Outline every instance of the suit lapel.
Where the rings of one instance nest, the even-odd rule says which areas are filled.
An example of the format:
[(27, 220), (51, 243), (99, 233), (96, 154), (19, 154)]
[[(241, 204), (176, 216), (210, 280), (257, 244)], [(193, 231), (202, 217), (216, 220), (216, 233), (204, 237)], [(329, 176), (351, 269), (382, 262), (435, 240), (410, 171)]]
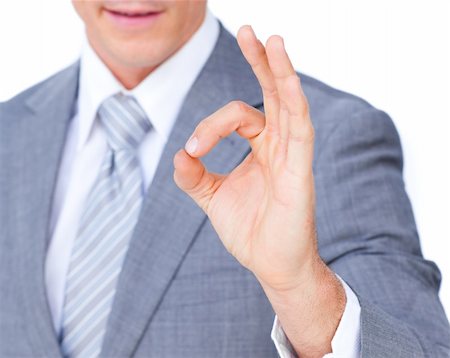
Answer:
[[(138, 223), (134, 232), (121, 274), (103, 345), (102, 356), (131, 356), (160, 303), (170, 283), (200, 228), (207, 219), (203, 212), (188, 196), (178, 189), (173, 180), (173, 157), (178, 150), (183, 147), (198, 122), (231, 100), (240, 99), (258, 107), (262, 102), (260, 89), (252, 72), (242, 55), (234, 37), (222, 27), (216, 47), (188, 95), (164, 150), (155, 176), (146, 196)], [(236, 135), (232, 135), (222, 141), (203, 161), (209, 170), (217, 172), (230, 172), (245, 156), (249, 150), (247, 142)]]
[(54, 331), (46, 297), (44, 273), (44, 263), (49, 237), (48, 229), (54, 188), (69, 121), (73, 114), (76, 100), (78, 77), (78, 63), (43, 84), (30, 96), (23, 114), (15, 116), (11, 134), (15, 142), (9, 146), (12, 152), (12, 160), (17, 160), (15, 177), (16, 182), (10, 186), (14, 197), (20, 200), (14, 200), (11, 210), (17, 214), (12, 236), (17, 238), (19, 245), (19, 263), (23, 293), (25, 321), (33, 351), (40, 356), (60, 356), (59, 346)]

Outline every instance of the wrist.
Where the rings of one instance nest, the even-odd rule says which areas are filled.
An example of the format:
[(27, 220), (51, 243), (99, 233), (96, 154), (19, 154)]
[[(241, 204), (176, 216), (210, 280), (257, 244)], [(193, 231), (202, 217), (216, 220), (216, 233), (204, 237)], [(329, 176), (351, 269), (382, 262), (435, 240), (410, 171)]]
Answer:
[(314, 263), (299, 278), (299, 282), (288, 289), (280, 289), (271, 287), (260, 282), (278, 317), (286, 335), (299, 356), (306, 357), (322, 356), (331, 352), (331, 343), (345, 308), (346, 300), (345, 290), (335, 275), (325, 264), (319, 259)]
[(266, 293), (275, 299), (282, 301), (296, 296), (301, 292), (305, 294), (314, 291), (327, 282), (330, 273), (334, 275), (328, 268), (317, 253), (316, 254), (302, 260), (302, 265), (289, 275), (285, 272), (282, 274), (276, 275), (275, 280), (272, 276), (266, 279), (257, 278)]

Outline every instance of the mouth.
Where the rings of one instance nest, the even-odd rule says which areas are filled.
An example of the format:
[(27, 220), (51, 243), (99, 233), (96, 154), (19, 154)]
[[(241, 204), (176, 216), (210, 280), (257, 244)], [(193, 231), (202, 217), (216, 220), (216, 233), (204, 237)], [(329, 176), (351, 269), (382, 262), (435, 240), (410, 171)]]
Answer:
[(147, 26), (153, 23), (163, 12), (163, 10), (143, 9), (136, 9), (132, 8), (128, 9), (124, 9), (104, 8), (104, 11), (109, 19), (119, 26), (128, 28), (133, 27), (138, 27)]

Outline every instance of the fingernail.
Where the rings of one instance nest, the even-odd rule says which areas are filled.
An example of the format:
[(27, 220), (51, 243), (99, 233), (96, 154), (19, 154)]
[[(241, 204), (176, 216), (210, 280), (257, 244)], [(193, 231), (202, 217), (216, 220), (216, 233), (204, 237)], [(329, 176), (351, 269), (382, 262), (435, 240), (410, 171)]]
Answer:
[(190, 154), (192, 154), (197, 150), (198, 144), (198, 140), (196, 136), (194, 136), (189, 139), (185, 146), (185, 150)]

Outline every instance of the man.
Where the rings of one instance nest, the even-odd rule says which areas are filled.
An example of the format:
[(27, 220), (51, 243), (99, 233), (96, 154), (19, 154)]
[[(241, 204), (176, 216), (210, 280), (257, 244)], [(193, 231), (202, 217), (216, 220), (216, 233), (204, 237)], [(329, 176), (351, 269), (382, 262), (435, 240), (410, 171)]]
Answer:
[(330, 88), (304, 75), (301, 84), (288, 58), (281, 38), (273, 35), (264, 47), (247, 25), (240, 30), (237, 42), (206, 10), (206, 1), (193, 0), (180, 2), (130, 1), (74, 1), (74, 6), (85, 23), (88, 42), (80, 62), (0, 106), (0, 256), (0, 357), (129, 357), (263, 357), (280, 356), (320, 357), (329, 353), (337, 357), (443, 357), (449, 355), (450, 329), (437, 295), (441, 275), (433, 263), (423, 260), (409, 202), (404, 190), (401, 173), (402, 161), (399, 139), (389, 117), (358, 98)]

